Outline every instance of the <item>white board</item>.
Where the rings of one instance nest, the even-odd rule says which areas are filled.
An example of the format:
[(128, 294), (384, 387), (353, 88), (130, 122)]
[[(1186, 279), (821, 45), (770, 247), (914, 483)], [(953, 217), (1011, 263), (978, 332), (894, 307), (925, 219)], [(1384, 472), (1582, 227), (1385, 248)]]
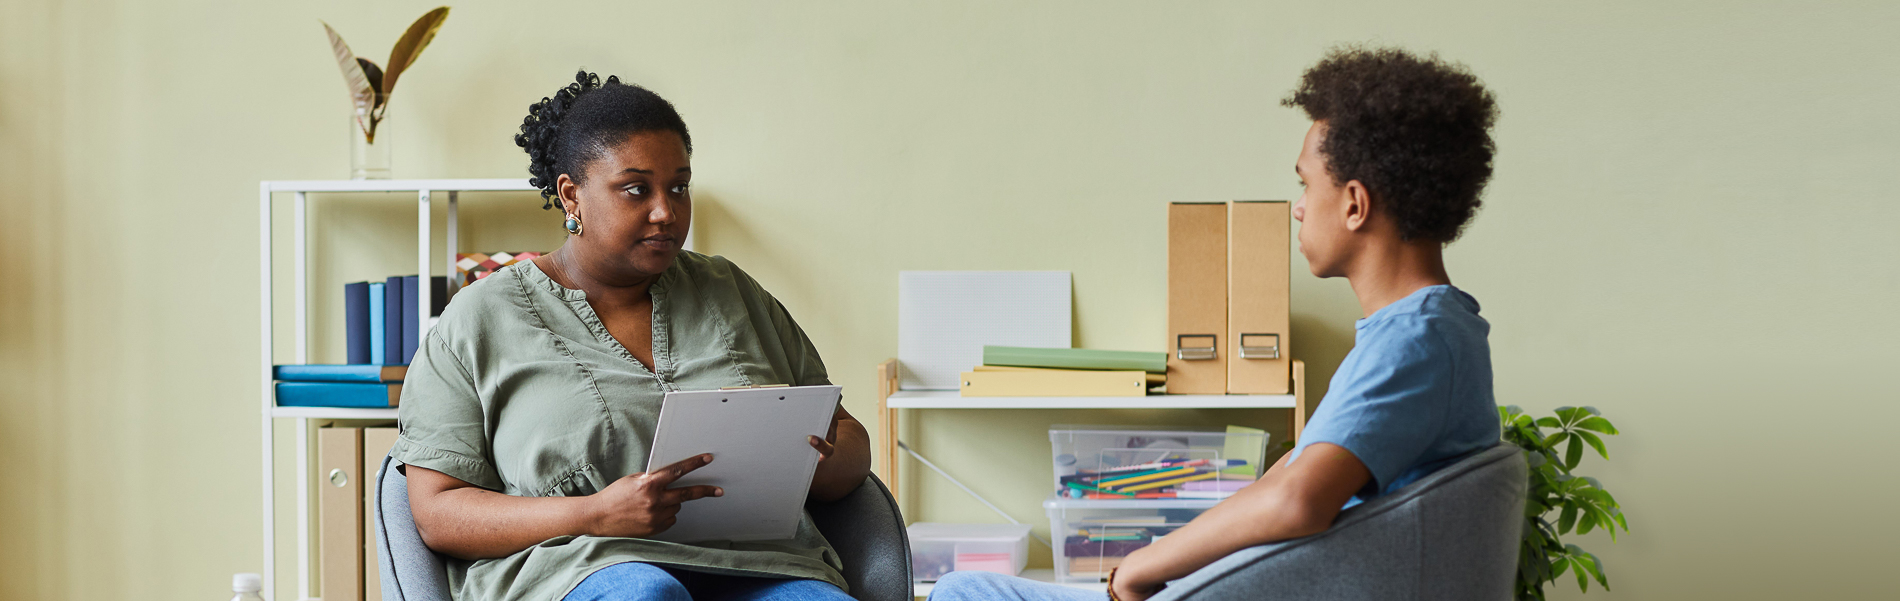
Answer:
[(702, 453), (712, 453), (713, 461), (676, 481), (670, 488), (708, 484), (724, 488), (724, 495), (683, 502), (675, 524), (652, 539), (674, 542), (783, 540), (794, 538), (819, 456), (806, 437), (826, 435), (840, 399), (841, 387), (833, 385), (666, 393), (646, 471), (651, 471)]
[(1072, 292), (1070, 271), (902, 271), (899, 275), (899, 388), (903, 390), (959, 390), (959, 374), (981, 364), (984, 345), (1067, 348), (1072, 344)]

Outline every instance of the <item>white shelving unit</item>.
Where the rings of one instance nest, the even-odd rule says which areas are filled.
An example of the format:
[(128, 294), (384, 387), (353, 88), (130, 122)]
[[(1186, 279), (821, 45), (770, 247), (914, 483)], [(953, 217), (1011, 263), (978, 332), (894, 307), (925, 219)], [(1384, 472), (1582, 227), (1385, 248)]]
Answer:
[(887, 396), (886, 406), (891, 409), (1194, 409), (1217, 408), (1295, 408), (1295, 395), (1283, 395), (1159, 395), (1120, 397), (961, 397), (959, 391), (898, 391)]
[[(894, 358), (878, 364), (878, 389), (877, 428), (880, 440), (878, 452), (883, 459), (883, 470), (879, 475), (891, 489), (894, 497), (899, 495), (898, 467), (902, 459), (897, 444), (899, 410), (978, 409), (983, 410), (1034, 409), (1290, 409), (1290, 428), (1296, 438), (1303, 429), (1307, 411), (1305, 402), (1304, 363), (1295, 359), (1291, 366), (1292, 394), (1272, 395), (1162, 395), (1111, 397), (962, 397), (959, 391), (898, 391), (898, 364)], [(1025, 570), (1022, 577), (1055, 584), (1055, 570)], [(1056, 583), (1083, 590), (1106, 591), (1106, 583)], [(935, 585), (931, 583), (914, 583), (914, 596), (926, 598)], [(1182, 500), (1183, 506), (1210, 507), (1215, 501)], [(1081, 506), (1088, 506), (1088, 501), (1075, 501)]]
[[(445, 267), (452, 280), (458, 245), (458, 201), (460, 192), (527, 192), (537, 190), (524, 179), (434, 179), (430, 180), (340, 180), (262, 181), (259, 188), (261, 341), (260, 394), (262, 441), (263, 597), (275, 601), (275, 458), (274, 422), (278, 419), (295, 419), (295, 436), (298, 598), (309, 599), (311, 530), (309, 432), (310, 420), (395, 420), (396, 409), (276, 407), (273, 389), (272, 366), (279, 362), (274, 353), (273, 279), (277, 276), (273, 260), (273, 194), (295, 194), (290, 216), (293, 221), (294, 334), (295, 350), (291, 363), (309, 363), (309, 307), (307, 235), (307, 195), (311, 193), (416, 193), (418, 222), (417, 271), (425, 278), (431, 271), (431, 209), (437, 193), (446, 193)], [(425, 285), (418, 287), (417, 322), (419, 333), (426, 331), (432, 291)]]
[[(1051, 569), (1026, 569), (1019, 575), (1027, 579), (1095, 592), (1105, 593), (1107, 589), (1106, 583), (1081, 583), (1057, 582), (1055, 571)], [(914, 596), (920, 598), (928, 597), (930, 593), (934, 588), (934, 583), (928, 582), (914, 583)]]

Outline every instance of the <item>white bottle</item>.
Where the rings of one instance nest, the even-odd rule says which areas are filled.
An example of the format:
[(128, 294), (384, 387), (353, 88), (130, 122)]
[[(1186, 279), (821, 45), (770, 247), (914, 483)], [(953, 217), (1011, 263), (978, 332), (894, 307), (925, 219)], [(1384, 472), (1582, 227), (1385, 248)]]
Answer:
[(241, 573), (233, 575), (233, 590), (235, 594), (231, 601), (263, 601), (259, 593), (262, 587), (262, 580), (261, 575), (254, 573)]

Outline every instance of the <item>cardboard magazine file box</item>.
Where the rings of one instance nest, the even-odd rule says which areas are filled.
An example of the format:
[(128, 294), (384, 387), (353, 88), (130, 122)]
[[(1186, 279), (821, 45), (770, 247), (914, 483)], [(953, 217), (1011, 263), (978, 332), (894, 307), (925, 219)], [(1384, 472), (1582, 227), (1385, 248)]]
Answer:
[(1168, 215), (1168, 286), (1167, 393), (1172, 394), (1224, 394), (1227, 389), (1227, 365), (1230, 355), (1222, 349), (1227, 334), (1228, 266), (1228, 203), (1216, 203), (1171, 203)]
[(1232, 394), (1290, 394), (1289, 309), (1290, 203), (1283, 201), (1234, 201), (1229, 211), (1227, 325), (1223, 350), (1227, 352), (1226, 392)]
[(362, 601), (364, 592), (364, 568), (365, 529), (363, 493), (362, 428), (326, 427), (318, 429), (318, 485), (320, 596), (325, 601)]

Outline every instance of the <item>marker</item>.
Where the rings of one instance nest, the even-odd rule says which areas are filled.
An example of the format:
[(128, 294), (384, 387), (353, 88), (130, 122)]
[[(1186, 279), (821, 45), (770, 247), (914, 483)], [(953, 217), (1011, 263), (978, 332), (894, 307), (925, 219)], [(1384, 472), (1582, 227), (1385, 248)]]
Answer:
[(1105, 488), (1109, 487), (1118, 488), (1133, 484), (1177, 476), (1192, 474), (1197, 470), (1193, 467), (1183, 467), (1135, 476), (1099, 481), (1096, 486)]
[(1118, 495), (1126, 497), (1134, 497), (1134, 493), (1126, 493), (1108, 490), (1072, 482), (1070, 482), (1065, 485), (1072, 489), (1080, 491), (1086, 491), (1114, 495)]
[(1120, 489), (1122, 492), (1133, 492), (1158, 488), (1194, 481), (1211, 479), (1219, 475), (1215, 472), (1206, 472), (1195, 474), (1178, 477), (1152, 481)]

